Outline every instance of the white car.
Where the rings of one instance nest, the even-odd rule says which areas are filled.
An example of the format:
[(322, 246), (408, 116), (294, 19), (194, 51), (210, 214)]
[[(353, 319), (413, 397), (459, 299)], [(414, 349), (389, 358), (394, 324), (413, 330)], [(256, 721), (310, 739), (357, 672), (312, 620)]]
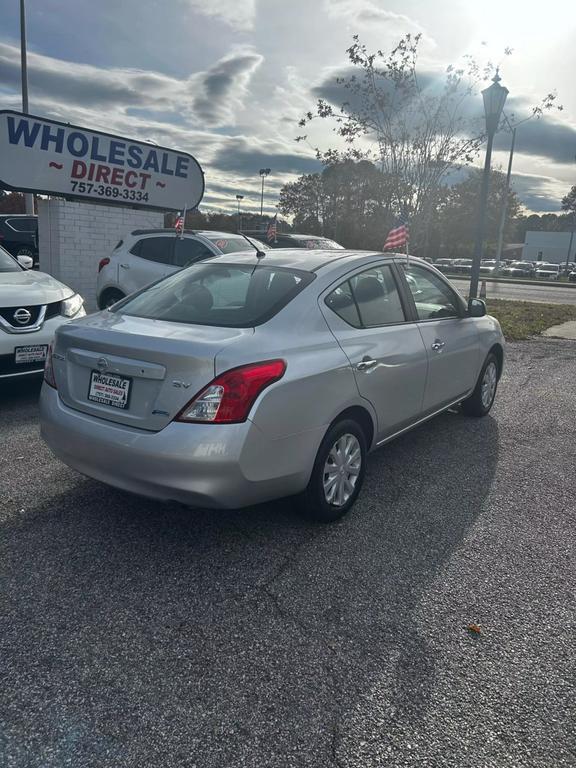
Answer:
[(14, 258), (4, 249), (0, 247), (0, 380), (42, 373), (48, 347), (58, 326), (70, 319), (84, 316), (83, 299), (70, 288), (47, 274), (31, 270), (32, 258), (25, 256)]
[(102, 259), (98, 267), (97, 290), (97, 301), (99, 309), (105, 309), (121, 299), (153, 282), (197, 261), (208, 258), (240, 252), (270, 250), (270, 246), (266, 245), (253, 237), (248, 238), (240, 234), (226, 232), (185, 230), (182, 236), (177, 235), (174, 229), (134, 230), (120, 241), (111, 255)]
[(558, 280), (560, 276), (560, 265), (556, 264), (544, 263), (540, 263), (538, 267), (535, 272), (535, 276), (537, 279), (554, 280)]

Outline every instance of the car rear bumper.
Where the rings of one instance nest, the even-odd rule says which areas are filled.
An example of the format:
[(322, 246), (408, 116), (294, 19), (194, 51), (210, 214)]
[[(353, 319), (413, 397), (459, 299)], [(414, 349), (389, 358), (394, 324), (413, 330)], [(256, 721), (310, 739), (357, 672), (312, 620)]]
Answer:
[(44, 383), (40, 397), (41, 435), (57, 457), (81, 473), (115, 487), (145, 496), (166, 501), (177, 501), (196, 507), (233, 509), (297, 493), (306, 487), (322, 432), (317, 430), (270, 441), (250, 420), (241, 424), (223, 425), (171, 423), (159, 432), (148, 432), (95, 418), (69, 408), (62, 403), (56, 391)]

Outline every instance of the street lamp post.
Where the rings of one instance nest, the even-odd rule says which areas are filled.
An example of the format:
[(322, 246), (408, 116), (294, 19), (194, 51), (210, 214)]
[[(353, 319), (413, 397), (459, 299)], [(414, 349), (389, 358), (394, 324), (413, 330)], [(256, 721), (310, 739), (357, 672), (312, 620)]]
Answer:
[(261, 220), (263, 224), (263, 213), (264, 191), (264, 181), (267, 176), (271, 173), (271, 168), (260, 168), (259, 172), (261, 179)]
[(500, 77), (497, 70), (492, 84), (482, 92), (485, 113), (487, 137), (488, 137), (480, 197), (479, 217), (471, 275), (469, 297), (477, 298), (479, 275), (484, 243), (486, 214), (488, 197), (493, 140), (499, 124), (500, 118), (508, 93), (508, 89), (500, 85)]
[(241, 218), (240, 205), (240, 201), (244, 199), (244, 195), (236, 194), (237, 205), (238, 225), (238, 232), (241, 232), (242, 227), (241, 226)]
[[(28, 101), (28, 87), (27, 64), (26, 28), (25, 0), (20, 0), (20, 21), (21, 43), (21, 81), (22, 103), (22, 110), (24, 114), (28, 113), (29, 106)], [(27, 214), (34, 214), (34, 196), (29, 193), (24, 194), (25, 210)]]
[(506, 222), (509, 197), (511, 174), (514, 153), (516, 134), (516, 127), (512, 127), (512, 136), (509, 157), (504, 198), (502, 206), (501, 218), (499, 227), (497, 251), (496, 256), (496, 274), (498, 273), (502, 255), (504, 232)]

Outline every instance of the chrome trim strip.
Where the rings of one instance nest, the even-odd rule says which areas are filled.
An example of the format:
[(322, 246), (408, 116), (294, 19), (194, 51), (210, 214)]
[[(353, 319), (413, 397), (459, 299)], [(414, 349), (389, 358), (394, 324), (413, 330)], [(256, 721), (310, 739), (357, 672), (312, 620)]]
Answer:
[(438, 410), (422, 418), (406, 427), (376, 443), (376, 448), (392, 440), (398, 436), (412, 429), (445, 411), (464, 400), (473, 390), (468, 391), (470, 392), (465, 393), (452, 402)]
[(6, 332), (12, 334), (22, 334), (34, 332), (40, 330), (43, 326), (47, 309), (47, 305), (41, 305), (41, 306), (38, 318), (36, 322), (33, 326), (23, 327), (19, 328), (14, 326), (9, 323), (0, 315), (0, 327)]
[(39, 375), (44, 373), (44, 367), (39, 369), (35, 369), (27, 371), (11, 373), (9, 374), (0, 374), (0, 379), (6, 379), (19, 377), (33, 375)]

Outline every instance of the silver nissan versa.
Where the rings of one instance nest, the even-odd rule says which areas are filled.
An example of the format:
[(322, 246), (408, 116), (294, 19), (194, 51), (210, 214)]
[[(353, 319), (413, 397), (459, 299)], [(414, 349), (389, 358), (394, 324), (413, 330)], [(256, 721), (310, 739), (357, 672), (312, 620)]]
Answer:
[(297, 496), (304, 511), (317, 520), (333, 521), (351, 509), (362, 487), (368, 452), (445, 409), (460, 403), (465, 414), (484, 417), (492, 407), (503, 365), (504, 341), (499, 325), (480, 300), (465, 301), (435, 267), (403, 255), (359, 252), (286, 250), (257, 255), (248, 253), (226, 255), (193, 265), (146, 288), (102, 312), (60, 327), (47, 361), (41, 399), (41, 434), (56, 455), (76, 470), (114, 486), (151, 497), (205, 507), (236, 508), (285, 496)]

